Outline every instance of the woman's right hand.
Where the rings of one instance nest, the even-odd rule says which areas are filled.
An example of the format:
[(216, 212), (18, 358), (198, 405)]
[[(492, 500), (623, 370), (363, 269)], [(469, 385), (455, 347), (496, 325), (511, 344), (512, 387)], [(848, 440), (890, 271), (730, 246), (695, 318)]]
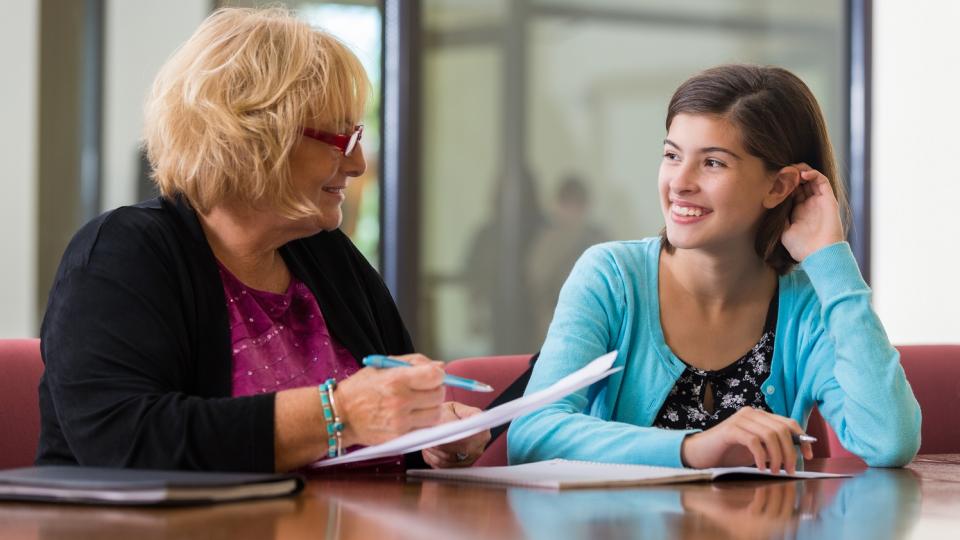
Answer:
[[(759, 470), (769, 469), (773, 472), (779, 472), (783, 467), (789, 475), (795, 473), (797, 453), (791, 435), (804, 433), (798, 423), (792, 419), (746, 406), (713, 428), (686, 437), (681, 448), (681, 458), (686, 467), (703, 468), (722, 466), (741, 466), (754, 463)], [(801, 449), (806, 460), (813, 457), (811, 443), (801, 443)]]
[(415, 429), (432, 426), (438, 423), (441, 417), (441, 405), (446, 395), (442, 384), (444, 373), (441, 362), (434, 362), (419, 353), (392, 357), (410, 362), (413, 367), (388, 369), (364, 368), (338, 384), (334, 396), (338, 413), (344, 425), (342, 436), (344, 447), (360, 444), (368, 446), (383, 443)]

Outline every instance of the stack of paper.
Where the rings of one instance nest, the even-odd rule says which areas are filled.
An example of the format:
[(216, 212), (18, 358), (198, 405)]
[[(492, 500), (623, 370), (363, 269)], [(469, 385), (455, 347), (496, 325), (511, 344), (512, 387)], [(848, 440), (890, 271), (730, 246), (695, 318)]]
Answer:
[(550, 387), (506, 403), (470, 417), (432, 427), (414, 431), (383, 444), (364, 448), (340, 457), (315, 462), (312, 467), (317, 468), (402, 454), (453, 442), (508, 422), (515, 418), (524, 415), (602, 379), (623, 368), (611, 368), (618, 352), (614, 351), (597, 358), (579, 370), (559, 380)]

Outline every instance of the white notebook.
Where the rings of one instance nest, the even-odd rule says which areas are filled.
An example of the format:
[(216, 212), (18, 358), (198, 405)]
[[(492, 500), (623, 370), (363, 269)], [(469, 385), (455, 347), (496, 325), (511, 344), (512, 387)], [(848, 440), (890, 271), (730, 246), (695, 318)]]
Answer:
[(723, 476), (744, 475), (763, 477), (807, 479), (848, 477), (852, 475), (798, 471), (790, 476), (784, 472), (776, 474), (749, 467), (733, 467), (702, 469), (673, 468), (641, 465), (615, 464), (556, 459), (511, 466), (450, 469), (426, 469), (408, 470), (406, 475), (421, 478), (441, 479), (554, 489), (636, 486), (701, 481), (712, 481)]

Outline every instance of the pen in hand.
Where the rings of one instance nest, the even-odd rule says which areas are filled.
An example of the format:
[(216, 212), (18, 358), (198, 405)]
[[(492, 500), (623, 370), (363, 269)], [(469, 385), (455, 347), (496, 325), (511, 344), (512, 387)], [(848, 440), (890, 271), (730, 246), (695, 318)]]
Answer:
[[(445, 385), (461, 388), (472, 391), (479, 392), (491, 392), (495, 389), (484, 383), (474, 380), (445, 373), (443, 381)], [(383, 355), (369, 355), (364, 358), (362, 362), (364, 366), (381, 369), (401, 367), (411, 367), (412, 364)]]
[(797, 434), (792, 434), (791, 437), (794, 445), (798, 445), (804, 442), (809, 443), (814, 443), (819, 440), (815, 437), (804, 434), (799, 435)]

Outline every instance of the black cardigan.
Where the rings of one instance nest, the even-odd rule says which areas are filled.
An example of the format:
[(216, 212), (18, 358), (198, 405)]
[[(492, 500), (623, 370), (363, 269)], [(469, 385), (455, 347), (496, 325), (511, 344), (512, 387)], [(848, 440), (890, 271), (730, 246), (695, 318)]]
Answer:
[[(223, 289), (215, 259), (194, 211), (182, 200), (157, 199), (106, 213), (84, 226), (67, 246), (54, 282), (41, 330), (41, 349), (46, 368), (39, 387), (41, 427), (37, 464), (73, 464), (120, 467), (209, 470), (272, 471), (274, 467), (274, 393), (233, 398), (231, 341)], [(335, 230), (288, 243), (280, 251), (291, 272), (313, 291), (332, 335), (358, 359), (371, 353), (398, 354), (413, 352), (413, 346), (393, 300), (382, 279), (341, 231)]]

